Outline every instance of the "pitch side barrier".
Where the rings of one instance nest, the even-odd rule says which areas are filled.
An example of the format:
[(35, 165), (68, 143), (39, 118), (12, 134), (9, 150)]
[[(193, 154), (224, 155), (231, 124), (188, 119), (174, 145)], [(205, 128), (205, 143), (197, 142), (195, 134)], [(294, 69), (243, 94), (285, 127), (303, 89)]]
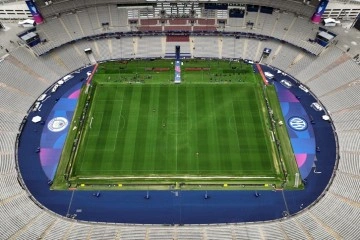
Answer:
[(286, 43), (298, 48), (307, 53), (311, 54), (315, 56), (319, 55), (322, 52), (312, 52), (309, 50), (289, 42), (288, 41), (265, 35), (246, 32), (239, 32), (217, 31), (133, 31), (129, 32), (117, 32), (97, 34), (76, 39), (63, 44), (58, 45), (42, 53), (36, 53), (36, 50), (33, 51), (39, 56), (49, 53), (53, 50), (71, 43), (75, 43), (81, 40), (96, 40), (113, 38), (130, 37), (162, 36), (166, 36), (170, 35), (174, 36), (178, 35), (179, 36), (185, 35), (192, 36), (219, 36), (241, 38), (245, 38), (254, 39), (262, 41), (273, 40), (278, 41), (282, 43)]

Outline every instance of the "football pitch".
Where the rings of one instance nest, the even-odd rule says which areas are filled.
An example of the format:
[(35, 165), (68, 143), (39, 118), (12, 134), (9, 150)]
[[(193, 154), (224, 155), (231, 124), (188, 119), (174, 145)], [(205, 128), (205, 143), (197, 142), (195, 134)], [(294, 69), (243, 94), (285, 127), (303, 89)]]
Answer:
[[(66, 176), (68, 184), (87, 185), (110, 185), (124, 188), (153, 187), (160, 189), (167, 186), (195, 188), (200, 185), (216, 187), (248, 185), (269, 187), (284, 182), (284, 167), (290, 165), (281, 165), (280, 160), (283, 156), (277, 151), (271, 122), (265, 100), (266, 92), (264, 92), (261, 77), (255, 74), (250, 66), (242, 63), (231, 63), (224, 61), (184, 61), (182, 68), (183, 83), (173, 84), (174, 71), (171, 60), (150, 61), (111, 62), (99, 65), (98, 72), (94, 75), (91, 86), (83, 89), (74, 117), (69, 135), (64, 148), (55, 183), (61, 183), (62, 175)], [(285, 171), (295, 174), (296, 169)]]

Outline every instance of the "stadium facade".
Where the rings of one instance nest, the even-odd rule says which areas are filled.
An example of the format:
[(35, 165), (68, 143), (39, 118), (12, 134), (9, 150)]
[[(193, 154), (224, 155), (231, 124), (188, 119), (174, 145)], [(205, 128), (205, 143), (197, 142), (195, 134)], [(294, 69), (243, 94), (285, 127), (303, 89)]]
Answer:
[[(3, 100), (0, 106), (1, 127), (0, 138), (1, 149), (0, 160), (0, 206), (1, 214), (0, 239), (7, 239), (166, 239), (247, 239), (251, 238), (274, 239), (359, 239), (360, 197), (358, 187), (360, 183), (360, 152), (359, 112), (360, 100), (358, 95), (360, 75), (358, 58), (359, 52), (358, 46), (350, 42), (356, 42), (356, 36), (349, 36), (340, 29), (326, 29), (337, 37), (325, 46), (307, 41), (316, 38), (319, 29), (309, 22), (316, 6), (298, 1), (258, 1), (257, 3), (273, 9), (271, 14), (261, 12), (259, 7), (256, 11), (248, 11), (243, 18), (230, 18), (227, 11), (219, 9), (205, 9), (198, 1), (190, 6), (157, 3), (153, 9), (141, 6), (145, 2), (123, 2), (125, 6), (117, 5), (118, 1), (54, 1), (35, 1), (45, 21), (35, 29), (42, 42), (30, 49), (22, 42), (10, 44), (0, 62), (1, 95)], [(268, 222), (206, 225), (167, 226), (155, 225), (130, 225), (79, 221), (53, 213), (35, 199), (22, 179), (17, 161), (18, 141), (22, 125), (31, 120), (26, 118), (43, 92), (51, 89), (57, 81), (70, 73), (91, 65), (93, 60), (100, 61), (128, 58), (165, 57), (174, 44), (166, 41), (165, 31), (176, 32), (180, 29), (193, 32), (189, 37), (189, 41), (180, 43), (192, 57), (229, 58), (252, 59), (274, 67), (291, 75), (310, 90), (326, 108), (334, 125), (334, 133), (338, 138), (337, 163), (333, 170), (333, 178), (318, 199), (295, 215)], [(176, 14), (166, 18), (166, 22), (152, 21), (165, 5), (169, 8), (164, 14)], [(188, 16), (174, 20), (173, 16), (183, 13), (196, 15), (196, 22), (184, 21)], [(272, 52), (266, 59), (262, 59), (262, 48), (271, 46)], [(85, 54), (84, 49), (92, 49), (92, 58)], [(241, 10), (249, 6), (234, 5)]]

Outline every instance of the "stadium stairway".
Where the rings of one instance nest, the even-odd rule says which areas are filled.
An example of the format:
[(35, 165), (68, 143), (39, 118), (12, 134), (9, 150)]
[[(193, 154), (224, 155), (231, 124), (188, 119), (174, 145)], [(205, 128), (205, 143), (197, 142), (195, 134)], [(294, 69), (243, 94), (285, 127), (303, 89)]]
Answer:
[(42, 82), (45, 83), (49, 84), (49, 82), (41, 76), (36, 73), (30, 68), (11, 55), (7, 58), (7, 60), (21, 69), (22, 69), (30, 75)]
[(344, 53), (338, 58), (326, 67), (324, 68), (314, 76), (306, 81), (305, 83), (309, 84), (310, 82), (331, 70), (335, 67), (347, 61), (352, 58), (350, 56)]

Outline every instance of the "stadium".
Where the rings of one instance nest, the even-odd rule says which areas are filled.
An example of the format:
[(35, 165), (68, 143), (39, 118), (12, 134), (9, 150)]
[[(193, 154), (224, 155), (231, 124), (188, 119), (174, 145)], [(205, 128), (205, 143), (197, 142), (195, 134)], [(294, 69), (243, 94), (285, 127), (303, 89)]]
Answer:
[[(38, 1), (0, 1), (0, 121), (0, 239), (360, 239), (360, 209), (359, 96), (360, 64), (359, 1), (300, 1), (280, 0), (258, 1), (153, 1), (100, 0)], [(34, 20), (18, 22), (29, 17)]]

